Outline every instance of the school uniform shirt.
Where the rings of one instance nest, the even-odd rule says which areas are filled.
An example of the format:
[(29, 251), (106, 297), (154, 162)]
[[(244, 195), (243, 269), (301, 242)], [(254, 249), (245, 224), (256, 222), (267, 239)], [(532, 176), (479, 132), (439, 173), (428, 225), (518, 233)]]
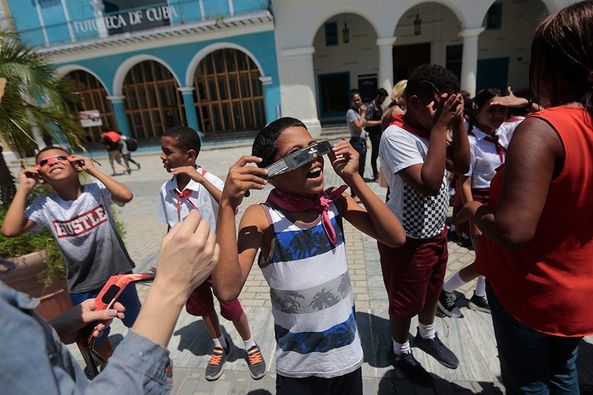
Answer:
[[(470, 161), (470, 169), (466, 175), (472, 177), (472, 189), (485, 189), (490, 187), (490, 182), (496, 173), (496, 169), (504, 163), (505, 154), (500, 155), (497, 151), (496, 146), (493, 142), (486, 139), (488, 135), (476, 126), (473, 126), (471, 133), (468, 137), (469, 138), (471, 158)], [(500, 144), (506, 151), (515, 128), (521, 122), (504, 122), (494, 133)]]
[(435, 196), (429, 196), (418, 193), (412, 186), (408, 185), (398, 173), (411, 166), (424, 163), (427, 157), (428, 149), (428, 139), (416, 135), (396, 125), (390, 125), (382, 135), (380, 143), (379, 154), (384, 171), (389, 183), (390, 193), (387, 205), (395, 213), (406, 232), (407, 237), (419, 239), (426, 239), (433, 238), (441, 234), (444, 230), (449, 201), (447, 172), (444, 170), (439, 193)]
[(82, 186), (83, 192), (76, 200), (64, 200), (56, 193), (35, 199), (25, 211), (25, 218), (32, 221), (36, 224), (32, 231), (37, 232), (44, 227), (48, 227), (55, 239), (63, 255), (67, 270), (67, 279), (70, 292), (84, 292), (94, 290), (103, 286), (110, 276), (125, 273), (131, 272), (134, 265), (126, 250), (123, 242), (116, 230), (114, 221), (110, 213), (111, 199), (111, 193), (99, 180)]
[[(197, 209), (201, 216), (202, 220), (207, 220), (212, 231), (216, 231), (216, 221), (218, 210), (218, 203), (203, 185), (190, 179), (183, 191), (179, 191), (176, 178), (174, 176), (172, 179), (162, 184), (160, 191), (160, 202), (157, 207), (157, 220), (172, 227), (186, 217), (192, 209)], [(221, 191), (224, 186), (224, 182), (214, 175), (199, 167), (196, 170), (208, 181)]]

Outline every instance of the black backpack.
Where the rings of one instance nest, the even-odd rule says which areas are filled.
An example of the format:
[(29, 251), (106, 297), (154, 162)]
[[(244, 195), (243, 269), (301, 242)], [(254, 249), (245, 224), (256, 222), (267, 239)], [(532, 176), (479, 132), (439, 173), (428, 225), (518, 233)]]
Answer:
[(125, 140), (125, 141), (127, 148), (130, 152), (133, 152), (137, 150), (138, 146), (137, 140), (131, 137), (130, 137)]

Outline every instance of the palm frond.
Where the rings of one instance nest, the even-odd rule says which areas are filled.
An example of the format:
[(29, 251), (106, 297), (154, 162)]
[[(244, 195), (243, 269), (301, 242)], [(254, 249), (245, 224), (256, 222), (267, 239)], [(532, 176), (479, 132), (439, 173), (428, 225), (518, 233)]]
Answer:
[(14, 34), (4, 31), (0, 31), (0, 78), (7, 79), (4, 95), (0, 104), (0, 133), (11, 147), (22, 155), (36, 148), (31, 131), (34, 126), (51, 135), (60, 134), (73, 146), (80, 146), (82, 132), (82, 128), (79, 122), (77, 109), (79, 102), (74, 86), (68, 81), (58, 77), (53, 67), (48, 61), (46, 57), (36, 52), (33, 48), (22, 42)]

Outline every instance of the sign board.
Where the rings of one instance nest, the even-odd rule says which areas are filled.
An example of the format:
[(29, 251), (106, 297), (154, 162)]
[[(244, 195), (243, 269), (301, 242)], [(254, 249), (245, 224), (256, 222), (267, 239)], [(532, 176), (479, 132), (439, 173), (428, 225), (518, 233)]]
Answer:
[(96, 110), (87, 110), (85, 111), (80, 111), (79, 116), (82, 127), (86, 127), (103, 126), (102, 121), (100, 111)]

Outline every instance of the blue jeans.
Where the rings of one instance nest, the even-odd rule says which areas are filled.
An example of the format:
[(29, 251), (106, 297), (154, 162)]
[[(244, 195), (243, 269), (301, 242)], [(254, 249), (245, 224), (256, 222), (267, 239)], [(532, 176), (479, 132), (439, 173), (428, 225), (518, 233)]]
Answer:
[(578, 394), (579, 390), (576, 366), (577, 351), (581, 337), (563, 337), (545, 334), (531, 329), (518, 321), (506, 312), (498, 300), (487, 282), (487, 297), (491, 310), (493, 323), (500, 361), (502, 381), (505, 386), (507, 394)]
[(366, 150), (367, 152), (366, 140), (365, 138), (355, 137), (351, 137), (349, 142), (353, 147), (359, 154), (359, 165), (358, 172), (362, 178), (363, 177), (365, 168), (366, 160)]
[[(131, 328), (133, 325), (141, 309), (141, 304), (136, 289), (135, 284), (128, 284), (117, 300), (125, 306), (125, 316), (122, 320), (126, 327)], [(101, 290), (101, 288), (94, 290), (76, 293), (70, 293), (70, 295), (73, 305), (79, 304), (85, 300), (95, 298)], [(103, 332), (101, 336), (95, 339), (96, 344), (100, 343), (108, 337), (110, 331), (110, 327), (107, 327)]]

